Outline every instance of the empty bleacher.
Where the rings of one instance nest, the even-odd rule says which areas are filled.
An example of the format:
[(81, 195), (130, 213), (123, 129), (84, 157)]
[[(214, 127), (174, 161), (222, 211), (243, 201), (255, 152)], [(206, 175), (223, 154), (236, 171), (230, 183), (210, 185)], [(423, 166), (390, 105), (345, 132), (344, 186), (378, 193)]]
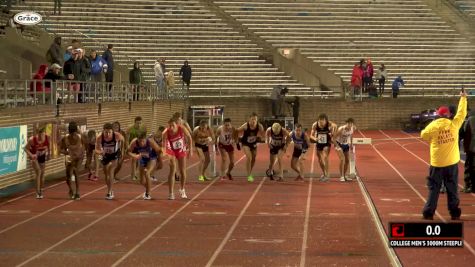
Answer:
[(177, 78), (177, 86), (182, 86), (178, 81), (178, 72), (184, 61), (188, 59), (193, 71), (193, 77), (191, 83), (191, 95), (203, 96), (217, 94), (225, 95), (231, 92), (244, 91), (259, 95), (268, 95), (272, 87), (278, 84), (290, 86), (293, 93), (303, 95), (312, 93), (312, 89), (301, 85), (260, 57), (262, 49), (222, 21), (209, 11), (198, 1), (149, 0), (139, 1), (122, 0), (104, 1), (64, 1), (60, 15), (52, 15), (53, 1), (45, 0), (32, 1), (28, 6), (19, 5), (14, 8), (18, 10), (32, 7), (45, 16), (41, 26), (49, 32), (64, 36), (66, 40), (79, 37), (86, 48), (102, 48), (109, 43), (113, 43), (117, 56), (116, 61), (131, 68), (134, 60), (139, 61), (146, 80), (154, 83), (153, 66), (156, 60), (162, 57), (166, 59), (167, 71), (173, 70)]
[(346, 81), (350, 81), (352, 66), (362, 58), (371, 58), (376, 72), (380, 64), (384, 63), (389, 73), (389, 78), (386, 82), (390, 84), (397, 75), (402, 75), (407, 84), (402, 93), (420, 92), (445, 94), (459, 89), (462, 85), (473, 86), (475, 81), (474, 48), (473, 44), (433, 12), (422, 0), (379, 0), (375, 1), (361, 0), (327, 0), (317, 1), (303, 0), (287, 1), (275, 0), (235, 1), (217, 0), (213, 2), (238, 21), (241, 25), (257, 34), (275, 47), (284, 48), (298, 48), (304, 55), (339, 75)]

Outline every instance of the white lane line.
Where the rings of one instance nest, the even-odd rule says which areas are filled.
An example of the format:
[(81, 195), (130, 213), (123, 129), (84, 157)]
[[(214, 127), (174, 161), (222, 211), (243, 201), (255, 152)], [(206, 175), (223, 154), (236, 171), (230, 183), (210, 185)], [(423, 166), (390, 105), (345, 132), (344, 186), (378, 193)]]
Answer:
[[(177, 215), (182, 211), (208, 189), (216, 182), (220, 179), (216, 178), (190, 200), (187, 203), (177, 210), (158, 226), (135, 246), (113, 264), (112, 263), (112, 267), (118, 266), (120, 264), (128, 257), (132, 254), (146, 242), (151, 238), (161, 229), (167, 224)], [(235, 164), (235, 167), (243, 158), (244, 160), (245, 155), (243, 155)]]
[[(304, 267), (305, 266), (306, 258), (306, 254), (308, 237), (309, 217), (310, 212), (311, 198), (312, 191), (313, 179), (314, 178), (310, 177), (308, 191), (305, 215), (304, 226), (303, 236), (301, 249), (300, 266), (300, 267)], [(314, 157), (314, 153), (313, 156), (312, 160), (313, 161)], [(313, 162), (312, 162), (312, 166), (313, 166)]]
[(212, 266), (212, 265), (216, 259), (223, 249), (226, 244), (230, 238), (235, 229), (244, 215), (250, 205), (254, 199), (267, 177), (263, 177), (261, 181), (254, 191), (250, 198), (231, 227), (222, 241), (209, 260), (205, 266), (208, 267)]

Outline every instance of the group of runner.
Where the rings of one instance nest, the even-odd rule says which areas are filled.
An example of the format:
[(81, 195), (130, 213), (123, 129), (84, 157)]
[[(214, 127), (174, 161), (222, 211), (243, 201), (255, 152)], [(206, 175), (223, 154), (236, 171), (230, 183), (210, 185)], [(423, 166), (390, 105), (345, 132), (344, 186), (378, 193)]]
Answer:
[[(78, 172), (86, 154), (86, 167), (89, 171), (89, 180), (97, 181), (101, 164), (103, 169), (107, 190), (105, 198), (109, 200), (114, 199), (113, 183), (119, 180), (117, 176), (126, 155), (130, 156), (132, 180), (139, 180), (144, 187), (143, 200), (150, 200), (151, 183), (155, 180), (154, 172), (163, 168), (163, 161), (168, 160), (170, 169), (168, 174), (169, 194), (168, 199), (175, 200), (174, 189), (175, 180), (180, 182), (179, 196), (186, 200), (187, 161), (195, 150), (199, 159), (199, 181), (211, 180), (206, 173), (211, 160), (209, 146), (214, 145), (221, 156), (221, 179), (233, 180), (232, 171), (235, 164), (234, 149), (242, 149), (246, 157), (246, 173), (248, 182), (254, 182), (253, 170), (256, 160), (258, 143), (267, 143), (270, 154), (267, 175), (271, 180), (283, 181), (283, 172), (282, 159), (289, 145), (293, 143), (291, 167), (297, 174), (296, 181), (305, 179), (303, 167), (306, 153), (312, 142), (316, 143), (317, 157), (322, 171), (321, 182), (327, 181), (330, 177), (329, 172), (328, 157), (332, 143), (340, 159), (340, 181), (350, 181), (349, 171), (349, 153), (353, 131), (355, 130), (354, 121), (350, 118), (339, 128), (324, 114), (320, 114), (317, 121), (313, 124), (310, 135), (305, 132), (301, 124), (296, 124), (294, 130), (290, 132), (277, 123), (265, 130), (255, 113), (251, 114), (247, 122), (236, 129), (232, 124), (231, 119), (227, 118), (215, 133), (206, 120), (201, 121), (193, 130), (182, 118), (180, 113), (175, 113), (169, 121), (167, 127), (161, 126), (152, 134), (148, 134), (141, 117), (136, 117), (132, 126), (125, 133), (120, 127), (120, 122), (104, 123), (101, 133), (97, 134), (93, 129), (85, 133), (81, 133), (76, 122), (69, 122), (68, 132), (60, 141), (60, 153), (65, 155), (66, 181), (71, 199), (80, 199)], [(50, 158), (49, 140), (44, 128), (40, 128), (35, 135), (30, 138), (25, 148), (35, 172), (37, 199), (43, 198), (44, 175), (45, 163)]]

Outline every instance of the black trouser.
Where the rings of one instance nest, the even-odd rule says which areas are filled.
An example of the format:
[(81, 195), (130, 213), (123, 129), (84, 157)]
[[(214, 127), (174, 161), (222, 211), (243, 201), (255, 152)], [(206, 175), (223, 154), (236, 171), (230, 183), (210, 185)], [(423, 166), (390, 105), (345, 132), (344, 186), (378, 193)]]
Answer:
[(464, 179), (465, 187), (473, 189), (473, 185), (475, 184), (475, 153), (473, 152), (466, 152), (466, 158), (464, 166)]
[(392, 93), (393, 98), (397, 98), (399, 91), (397, 91), (393, 90)]
[(455, 217), (459, 217), (461, 213), (459, 206), (458, 185), (458, 164), (454, 164), (446, 167), (436, 167), (430, 166), (429, 172), (429, 176), (427, 179), (427, 185), (429, 190), (429, 194), (425, 205), (423, 209), (423, 216), (433, 216), (436, 210), (441, 186), (442, 186), (442, 181), (446, 187), (447, 191), (447, 196), (448, 208), (451, 216)]
[(379, 80), (379, 92), (380, 96), (382, 96), (384, 92), (385, 86), (385, 79), (384, 77), (380, 79)]

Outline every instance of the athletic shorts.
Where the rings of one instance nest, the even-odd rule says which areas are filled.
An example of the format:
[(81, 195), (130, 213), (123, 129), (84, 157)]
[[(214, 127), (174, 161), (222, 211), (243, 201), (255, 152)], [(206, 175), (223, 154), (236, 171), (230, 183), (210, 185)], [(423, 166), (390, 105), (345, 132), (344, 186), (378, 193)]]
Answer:
[(178, 159), (185, 158), (187, 156), (187, 152), (186, 151), (176, 150), (167, 149), (166, 152), (169, 155), (174, 157)]
[(145, 168), (151, 160), (155, 160), (158, 158), (154, 157), (147, 157), (149, 158), (142, 157), (139, 161), (140, 166)]
[(249, 147), (251, 151), (255, 151), (257, 148), (257, 143), (242, 143), (243, 146), (245, 146)]
[(119, 153), (115, 153), (113, 154), (107, 154), (103, 155), (101, 162), (103, 166), (105, 166), (109, 164), (111, 162), (118, 159), (119, 157)]
[(301, 158), (299, 157), (307, 152), (307, 149), (294, 149), (292, 156), (294, 158)]
[(270, 154), (273, 155), (277, 155), (281, 149), (282, 151), (284, 147), (283, 145), (281, 146), (273, 147), (272, 145), (270, 148)]
[(331, 148), (331, 144), (329, 143), (325, 144), (321, 144), (317, 143), (316, 145), (317, 151), (323, 151), (325, 147)]
[(347, 152), (349, 151), (350, 146), (347, 144), (341, 144), (337, 142), (338, 146), (342, 149), (342, 151), (346, 153)]
[(226, 145), (219, 143), (218, 145), (219, 149), (222, 149), (229, 153), (233, 152), (234, 150), (234, 149), (233, 145)]
[(44, 155), (38, 155), (37, 158), (37, 162), (40, 164), (44, 164), (46, 161), (46, 154), (42, 154)]
[(198, 148), (200, 148), (203, 152), (204, 153), (208, 152), (209, 150), (209, 149), (208, 145), (204, 144), (199, 144), (195, 143), (195, 147)]

